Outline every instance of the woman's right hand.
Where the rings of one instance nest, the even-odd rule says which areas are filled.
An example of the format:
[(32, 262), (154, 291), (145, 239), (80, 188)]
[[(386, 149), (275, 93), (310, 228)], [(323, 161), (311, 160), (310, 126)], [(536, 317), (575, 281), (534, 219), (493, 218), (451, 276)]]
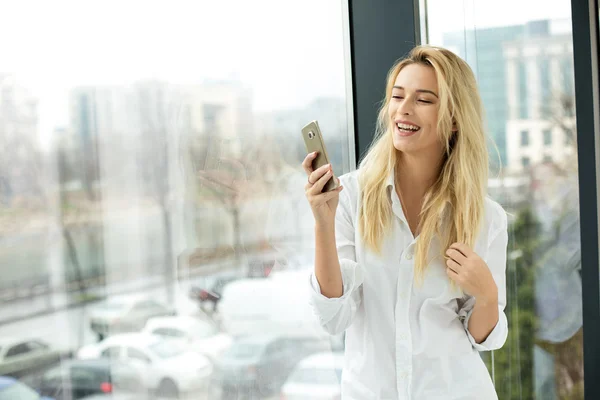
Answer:
[(339, 193), (344, 188), (340, 185), (334, 189), (328, 192), (322, 193), (323, 187), (332, 176), (339, 184), (339, 180), (334, 176), (332, 168), (330, 164), (325, 165), (315, 170), (311, 166), (318, 153), (314, 152), (307, 155), (302, 164), (303, 168), (307, 174), (308, 180), (305, 186), (305, 194), (310, 204), (316, 224), (326, 227), (330, 227), (334, 225), (336, 208), (339, 202)]

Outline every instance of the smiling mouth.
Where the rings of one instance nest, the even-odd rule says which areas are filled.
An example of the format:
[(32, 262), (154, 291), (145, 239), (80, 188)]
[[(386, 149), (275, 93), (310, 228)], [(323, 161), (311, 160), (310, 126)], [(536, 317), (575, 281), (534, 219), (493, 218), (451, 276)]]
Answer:
[(417, 132), (421, 129), (420, 128), (419, 126), (409, 124), (397, 123), (396, 126), (398, 130), (401, 134), (409, 135)]

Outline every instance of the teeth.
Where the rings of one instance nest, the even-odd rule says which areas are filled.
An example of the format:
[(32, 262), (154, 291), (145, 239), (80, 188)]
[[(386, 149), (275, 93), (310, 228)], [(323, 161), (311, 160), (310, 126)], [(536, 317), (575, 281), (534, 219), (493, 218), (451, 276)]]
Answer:
[(418, 131), (416, 130), (420, 129), (420, 128), (413, 125), (408, 125), (399, 123), (397, 124), (398, 128), (405, 130)]

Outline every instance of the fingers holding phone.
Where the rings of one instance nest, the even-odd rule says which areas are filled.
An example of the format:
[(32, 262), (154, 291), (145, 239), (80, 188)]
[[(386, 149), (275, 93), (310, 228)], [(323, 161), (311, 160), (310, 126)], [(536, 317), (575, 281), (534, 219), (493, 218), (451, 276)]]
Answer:
[(308, 154), (302, 164), (307, 176), (307, 183), (305, 187), (305, 192), (311, 206), (316, 222), (329, 224), (333, 222), (341, 188), (338, 180), (334, 175), (326, 148), (322, 133), (317, 121), (312, 121), (302, 128), (302, 135)]
[[(334, 224), (335, 214), (339, 200), (339, 194), (343, 187), (339, 185), (339, 181), (334, 175), (331, 165), (327, 164), (320, 167), (312, 171), (311, 161), (317, 156), (314, 153), (309, 153), (302, 164), (307, 174), (307, 183), (305, 186), (305, 194), (311, 207), (316, 222), (328, 225)], [(322, 191), (331, 179), (334, 180), (336, 187), (328, 191)]]
[[(308, 189), (313, 191), (314, 194), (325, 193), (330, 192), (335, 189), (324, 190), (327, 184), (332, 180), (337, 189), (338, 184), (338, 180), (334, 175), (333, 170), (330, 164), (326, 164), (309, 173), (310, 169), (307, 172), (307, 183)], [(308, 158), (311, 156), (310, 154), (306, 157)]]

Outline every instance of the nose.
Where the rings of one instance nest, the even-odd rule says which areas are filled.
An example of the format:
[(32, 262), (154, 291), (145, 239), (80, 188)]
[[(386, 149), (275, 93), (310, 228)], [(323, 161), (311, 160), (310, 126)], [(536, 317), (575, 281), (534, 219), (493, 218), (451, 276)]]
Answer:
[(408, 98), (406, 98), (402, 101), (401, 101), (397, 109), (397, 114), (402, 115), (412, 115), (414, 111), (413, 105), (414, 106), (413, 102)]

